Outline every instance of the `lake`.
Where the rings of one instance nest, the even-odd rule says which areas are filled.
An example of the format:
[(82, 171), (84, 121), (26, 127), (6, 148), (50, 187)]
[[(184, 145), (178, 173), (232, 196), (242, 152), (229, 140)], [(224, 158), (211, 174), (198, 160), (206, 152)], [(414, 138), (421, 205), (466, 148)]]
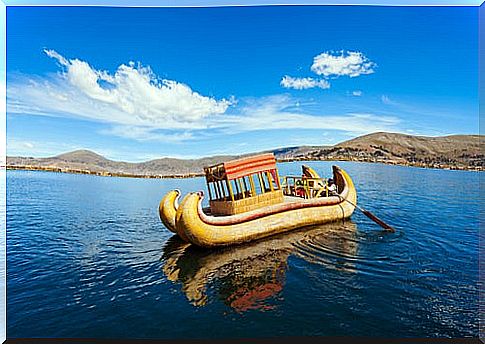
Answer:
[[(352, 177), (357, 187), (359, 204), (396, 228), (397, 233), (387, 233), (356, 210), (350, 220), (291, 232), (241, 246), (212, 250), (196, 248), (180, 241), (164, 228), (158, 217), (158, 203), (167, 191), (178, 187), (183, 193), (206, 189), (204, 179), (145, 179), (117, 178), (43, 172), (7, 171), (7, 337), (192, 338), (305, 336), (448, 337), (479, 337), (479, 226), (481, 203), (478, 172), (450, 171), (364, 163), (338, 162)], [(279, 163), (280, 174), (301, 174), (301, 163)], [(332, 162), (305, 162), (324, 176), (330, 176)]]

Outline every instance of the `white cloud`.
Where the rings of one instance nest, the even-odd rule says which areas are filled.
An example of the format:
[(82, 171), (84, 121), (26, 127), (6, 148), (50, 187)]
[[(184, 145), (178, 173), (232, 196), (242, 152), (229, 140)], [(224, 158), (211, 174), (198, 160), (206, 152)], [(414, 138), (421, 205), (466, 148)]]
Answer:
[(360, 97), (362, 95), (362, 91), (358, 90), (356, 90), (352, 92), (353, 97), (354, 96), (356, 96)]
[[(280, 85), (286, 88), (291, 88), (300, 90), (318, 87), (324, 89), (330, 88), (330, 84), (327, 78), (337, 78), (341, 76), (357, 77), (363, 74), (369, 74), (374, 73), (375, 63), (370, 60), (360, 52), (354, 51), (342, 51), (338, 52), (328, 51), (315, 56), (310, 70), (324, 79), (316, 79), (309, 77), (292, 77), (285, 75), (280, 82)], [(363, 93), (360, 91), (354, 91), (353, 96), (359, 96)]]
[[(192, 140), (201, 140), (207, 136), (259, 130), (314, 129), (334, 130), (355, 134), (362, 134), (377, 131), (396, 131), (399, 121), (396, 117), (371, 114), (345, 113), (327, 113), (314, 104), (287, 96), (275, 96), (262, 98), (244, 99), (237, 103), (233, 100), (219, 100), (196, 93), (188, 86), (172, 80), (161, 80), (156, 77), (149, 67), (136, 66), (132, 63), (119, 66), (114, 74), (95, 69), (86, 62), (76, 59), (69, 60), (52, 50), (45, 50), (46, 54), (55, 59), (63, 69), (61, 73), (44, 77), (10, 74), (7, 104), (8, 112), (35, 115), (69, 117), (107, 123), (106, 127), (100, 133), (141, 141), (154, 141), (174, 143)], [(314, 87), (329, 88), (327, 80), (317, 80), (310, 78), (294, 78), (287, 76), (280, 82), (286, 87), (303, 88)], [(29, 148), (17, 145), (18, 150)]]
[(300, 90), (302, 89), (306, 89), (318, 87), (319, 88), (326, 89), (330, 88), (329, 82), (323, 79), (317, 80), (308, 77), (304, 78), (296, 78), (285, 75), (280, 82), (280, 85), (286, 88), (291, 88)]
[(147, 127), (131, 126), (114, 126), (108, 129), (101, 131), (102, 134), (118, 136), (119, 137), (137, 140), (140, 141), (155, 141), (175, 143), (184, 141), (189, 140), (193, 138), (193, 134), (187, 131), (182, 132), (168, 133), (167, 132)]
[[(400, 120), (393, 116), (380, 115), (364, 113), (326, 114), (327, 113), (313, 114), (307, 114), (303, 112), (295, 111), (294, 100), (287, 96), (273, 96), (260, 99), (253, 99), (242, 107), (237, 115), (230, 115), (224, 116), (225, 128), (229, 133), (241, 131), (263, 130), (306, 129), (315, 130), (315, 129), (343, 131), (355, 135), (360, 135), (378, 131), (396, 131)], [(218, 123), (222, 127), (224, 123)]]
[(343, 76), (356, 77), (363, 74), (370, 74), (374, 72), (375, 63), (371, 61), (360, 52), (352, 51), (330, 52), (332, 51), (322, 53), (314, 57), (313, 63), (311, 67), (311, 70), (318, 75), (322, 75), (326, 77), (338, 77)]
[(64, 66), (68, 66), (70, 64), (69, 61), (62, 56), (60, 54), (53, 50), (48, 49), (44, 49), (45, 54), (50, 57), (55, 59), (58, 60), (59, 63)]
[(157, 78), (149, 67), (136, 66), (132, 63), (120, 65), (114, 74), (92, 68), (87, 62), (76, 59), (69, 60), (52, 50), (44, 50), (47, 55), (56, 59), (63, 68), (63, 72), (49, 78), (21, 77), (9, 84), (8, 111), (14, 113), (26, 113), (50, 115), (68, 115), (121, 125), (148, 127), (158, 129), (191, 128), (193, 122), (199, 123), (206, 117), (224, 114), (232, 102), (224, 99), (219, 100), (201, 95), (184, 84), (171, 80)]

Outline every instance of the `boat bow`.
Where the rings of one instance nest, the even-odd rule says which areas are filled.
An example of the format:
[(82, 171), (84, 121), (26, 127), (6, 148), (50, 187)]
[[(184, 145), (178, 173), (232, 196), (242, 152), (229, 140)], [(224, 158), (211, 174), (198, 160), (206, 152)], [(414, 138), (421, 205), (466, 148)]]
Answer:
[(165, 226), (169, 230), (174, 233), (177, 233), (176, 228), (175, 222), (176, 212), (179, 205), (178, 201), (180, 197), (180, 190), (176, 189), (178, 190), (173, 190), (168, 192), (163, 198), (160, 202), (159, 207), (159, 215), (162, 222)]

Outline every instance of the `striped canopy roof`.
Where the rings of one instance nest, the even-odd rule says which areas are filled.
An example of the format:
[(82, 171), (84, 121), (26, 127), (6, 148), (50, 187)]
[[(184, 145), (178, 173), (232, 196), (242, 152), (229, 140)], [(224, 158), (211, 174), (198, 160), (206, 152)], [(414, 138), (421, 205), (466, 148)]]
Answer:
[(225, 177), (229, 180), (240, 178), (248, 175), (260, 172), (269, 171), (276, 169), (276, 161), (273, 153), (267, 153), (258, 155), (234, 160), (222, 163), (222, 164), (207, 168), (206, 170), (206, 174), (216, 170), (220, 173), (222, 168), (225, 173)]

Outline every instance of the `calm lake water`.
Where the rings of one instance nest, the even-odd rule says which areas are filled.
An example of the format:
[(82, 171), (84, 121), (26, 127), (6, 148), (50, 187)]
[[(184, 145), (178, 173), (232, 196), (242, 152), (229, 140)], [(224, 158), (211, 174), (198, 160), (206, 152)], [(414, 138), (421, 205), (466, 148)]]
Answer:
[[(398, 232), (387, 233), (357, 211), (349, 221), (295, 231), (242, 246), (215, 250), (198, 249), (181, 242), (163, 227), (158, 216), (158, 202), (167, 191), (178, 187), (184, 192), (206, 190), (203, 178), (170, 180), (113, 178), (43, 172), (7, 171), (7, 337), (86, 337), (145, 338), (317, 336), (448, 337), (478, 337), (479, 309), (478, 269), (480, 196), (478, 172), (447, 171), (361, 163), (337, 162), (353, 177), (361, 205), (394, 226)], [(279, 164), (280, 174), (301, 174), (301, 163)], [(308, 162), (323, 176), (330, 176), (332, 162)]]

